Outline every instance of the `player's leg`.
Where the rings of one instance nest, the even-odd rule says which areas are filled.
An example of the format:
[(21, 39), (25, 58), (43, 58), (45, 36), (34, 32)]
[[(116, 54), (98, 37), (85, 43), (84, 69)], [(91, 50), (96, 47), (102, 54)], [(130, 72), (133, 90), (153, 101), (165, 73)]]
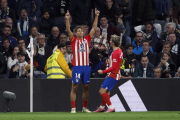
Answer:
[(75, 101), (76, 99), (76, 93), (78, 86), (81, 76), (81, 72), (78, 66), (74, 66), (73, 68), (72, 75), (72, 84), (70, 96), (71, 101), (71, 105), (72, 109), (71, 108), (71, 113), (76, 113)]
[(89, 90), (90, 76), (90, 70), (89, 66), (83, 66), (85, 71), (84, 71), (82, 76), (83, 90), (82, 101), (83, 99), (83, 107), (82, 112), (90, 113), (92, 112), (88, 110), (87, 107), (88, 100), (89, 94)]

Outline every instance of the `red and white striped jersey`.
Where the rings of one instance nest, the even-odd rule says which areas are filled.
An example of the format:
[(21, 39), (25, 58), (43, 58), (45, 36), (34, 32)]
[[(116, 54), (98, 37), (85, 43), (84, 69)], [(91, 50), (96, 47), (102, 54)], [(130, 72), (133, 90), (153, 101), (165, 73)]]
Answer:
[(108, 73), (108, 76), (114, 78), (116, 80), (120, 80), (121, 74), (120, 69), (122, 62), (123, 57), (123, 53), (121, 49), (119, 48), (114, 51), (113, 52), (110, 57), (109, 60), (109, 68), (103, 71), (103, 73)]
[(86, 37), (80, 40), (79, 40), (75, 37), (73, 36), (71, 40), (70, 40), (73, 53), (72, 65), (75, 66), (85, 66), (89, 65), (89, 43), (91, 39), (90, 35), (88, 34)]

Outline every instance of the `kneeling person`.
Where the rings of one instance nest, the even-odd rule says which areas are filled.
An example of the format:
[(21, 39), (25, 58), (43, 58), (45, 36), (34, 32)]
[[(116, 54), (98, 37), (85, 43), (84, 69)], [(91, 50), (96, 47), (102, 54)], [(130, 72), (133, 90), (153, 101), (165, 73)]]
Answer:
[(55, 52), (54, 54), (53, 54), (47, 59), (47, 63), (44, 69), (45, 71), (46, 73), (47, 71), (47, 78), (50, 79), (48, 78), (52, 79), (57, 78), (57, 79), (61, 78), (65, 78), (66, 76), (66, 75), (70, 78), (72, 77), (72, 73), (64, 57), (64, 55), (66, 51), (66, 45), (64, 43), (60, 43), (58, 46), (58, 48)]

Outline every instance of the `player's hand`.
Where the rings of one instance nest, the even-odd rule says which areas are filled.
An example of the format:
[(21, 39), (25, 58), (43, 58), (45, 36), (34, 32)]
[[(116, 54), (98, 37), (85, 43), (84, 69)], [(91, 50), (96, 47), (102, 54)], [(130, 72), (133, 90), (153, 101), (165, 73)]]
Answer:
[(101, 76), (103, 74), (103, 70), (98, 70), (98, 72)]
[(100, 11), (97, 10), (97, 8), (95, 8), (95, 15), (98, 16), (99, 16)]
[(67, 13), (65, 15), (66, 20), (68, 20), (70, 18), (70, 14), (68, 10), (67, 9)]

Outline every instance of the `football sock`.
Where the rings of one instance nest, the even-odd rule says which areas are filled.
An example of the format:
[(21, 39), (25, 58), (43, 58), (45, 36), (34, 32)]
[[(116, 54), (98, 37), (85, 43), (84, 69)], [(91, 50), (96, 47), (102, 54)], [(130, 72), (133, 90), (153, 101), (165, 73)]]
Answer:
[(102, 97), (102, 99), (101, 106), (105, 106), (106, 104), (106, 103), (103, 99)]
[(111, 104), (110, 98), (108, 94), (107, 93), (103, 93), (102, 95), (101, 93), (102, 98), (104, 101), (104, 102), (108, 104), (109, 107)]
[(75, 101), (71, 101), (71, 107), (74, 108), (75, 108)]
[(87, 102), (89, 101), (83, 101), (83, 108), (87, 108)]
[(109, 107), (110, 109), (114, 109), (114, 108), (111, 104)]
[(101, 106), (101, 104), (99, 108), (104, 108), (106, 106)]

